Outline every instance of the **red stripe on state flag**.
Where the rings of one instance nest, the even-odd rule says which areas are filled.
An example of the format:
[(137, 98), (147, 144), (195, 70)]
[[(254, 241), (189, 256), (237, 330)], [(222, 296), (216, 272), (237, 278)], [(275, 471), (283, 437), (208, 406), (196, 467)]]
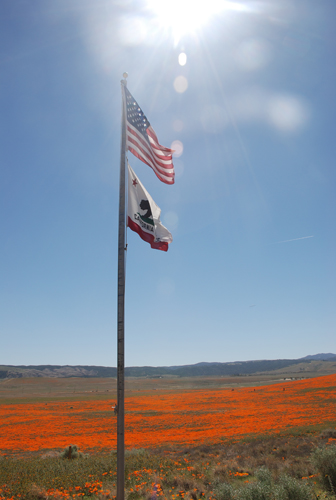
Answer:
[(160, 250), (164, 251), (168, 251), (168, 243), (166, 242), (157, 242), (153, 241), (155, 240), (154, 236), (148, 233), (143, 231), (140, 226), (133, 221), (129, 216), (127, 226), (133, 231), (138, 233), (141, 238), (146, 242), (150, 244), (151, 248)]

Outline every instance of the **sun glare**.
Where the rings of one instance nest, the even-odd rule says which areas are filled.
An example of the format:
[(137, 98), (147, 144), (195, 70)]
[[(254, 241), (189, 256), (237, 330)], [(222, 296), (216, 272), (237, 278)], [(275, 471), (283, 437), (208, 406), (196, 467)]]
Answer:
[(226, 9), (232, 9), (232, 2), (224, 0), (208, 0), (204, 2), (196, 2), (193, 0), (147, 0), (148, 6), (150, 10), (156, 17), (160, 25), (171, 31), (176, 44), (185, 35), (194, 33), (210, 21), (212, 17)]

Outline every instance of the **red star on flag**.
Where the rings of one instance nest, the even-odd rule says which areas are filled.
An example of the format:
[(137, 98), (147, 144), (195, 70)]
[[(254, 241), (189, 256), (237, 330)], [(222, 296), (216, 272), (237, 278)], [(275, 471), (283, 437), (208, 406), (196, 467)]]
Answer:
[(137, 181), (138, 180), (134, 179), (132, 181), (133, 186), (136, 186), (137, 185)]

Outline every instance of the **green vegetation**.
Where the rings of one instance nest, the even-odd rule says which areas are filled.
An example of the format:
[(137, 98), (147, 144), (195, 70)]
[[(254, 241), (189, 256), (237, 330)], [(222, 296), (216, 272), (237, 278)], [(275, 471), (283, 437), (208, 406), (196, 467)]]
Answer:
[(274, 481), (271, 475), (267, 469), (263, 469), (261, 475), (256, 472), (256, 481), (250, 483), (244, 487), (240, 486), (234, 487), (228, 483), (220, 485), (216, 491), (218, 500), (316, 500), (316, 494), (311, 486), (303, 482), (288, 475), (281, 475), (278, 480)]
[[(41, 402), (64, 401), (68, 400), (75, 401), (111, 399), (115, 399), (117, 391), (117, 382), (115, 378), (109, 378), (79, 377), (61, 378), (56, 377), (52, 378), (43, 377), (27, 378), (0, 378), (0, 404), (11, 404)], [(297, 373), (289, 371), (284, 371), (280, 373), (274, 372), (237, 376), (200, 377), (194, 376), (189, 377), (159, 378), (141, 378), (135, 377), (125, 379), (126, 395), (134, 394), (141, 396), (149, 391), (157, 390), (172, 391), (181, 391), (195, 389), (214, 389), (246, 387), (256, 387), (277, 383), (283, 383), (284, 379), (288, 380), (299, 378)], [(303, 377), (308, 378), (327, 373), (336, 373), (336, 363), (327, 362), (318, 362), (327, 366), (320, 372), (305, 372)]]
[(89, 456), (79, 451), (77, 446), (75, 445), (68, 445), (64, 450), (64, 451), (59, 454), (59, 457), (65, 459), (72, 459), (85, 458)]
[[(312, 457), (312, 462), (313, 464), (320, 474), (321, 480), (325, 489), (335, 494), (336, 492), (336, 445), (332, 446), (320, 447), (314, 450)], [(336, 437), (336, 432), (334, 431), (332, 435)]]
[[(128, 450), (125, 455), (126, 499), (131, 500), (148, 500), (158, 498), (170, 500), (267, 500), (298, 500), (335, 499), (336, 469), (336, 447), (333, 443), (334, 428), (318, 434), (307, 434), (266, 437), (243, 442), (183, 449)], [(0, 458), (0, 499), (12, 499), (43, 500), (64, 498), (111, 499), (116, 496), (116, 451), (109, 454), (83, 455), (74, 444), (69, 458), (69, 446), (62, 453), (50, 452), (42, 456), (30, 456), (25, 458), (5, 457)]]
[[(125, 486), (127, 500), (211, 500), (297, 500), (336, 499), (335, 491), (336, 477), (336, 421), (304, 426), (304, 419), (301, 427), (287, 427), (286, 432), (271, 435), (251, 434), (250, 438), (240, 439), (223, 437), (220, 443), (213, 445), (127, 450), (125, 459), (126, 463)], [(73, 445), (69, 448), (37, 453), (25, 451), (22, 437), (21, 455), (0, 456), (0, 500), (42, 500), (80, 498), (96, 500), (113, 499), (116, 494), (116, 452), (102, 454), (98, 449), (90, 455), (84, 454)], [(41, 377), (32, 379), (21, 378), (0, 380), (0, 399), (2, 403), (10, 404), (16, 401), (21, 402), (23, 412), (26, 404), (34, 401), (45, 402), (46, 407), (54, 401), (71, 400), (65, 409), (64, 416), (72, 415), (73, 410), (70, 404), (77, 399), (83, 401), (96, 399), (114, 401), (116, 391), (114, 379), (77, 378), (61, 379), (46, 379)], [(243, 385), (265, 383), (264, 375), (253, 377), (211, 378), (141, 379), (128, 379), (126, 383), (127, 392), (139, 395), (150, 390), (161, 390), (168, 394), (175, 394), (188, 388), (215, 388), (230, 384)], [(147, 417), (158, 412), (143, 410)], [(100, 416), (105, 414), (99, 410)], [(326, 429), (326, 425), (334, 428)]]
[[(292, 372), (293, 376), (312, 376), (316, 372), (335, 373), (336, 369), (336, 355), (332, 354), (309, 356), (305, 358), (295, 359), (264, 360), (220, 363), (215, 362), (209, 363), (204, 362), (191, 365), (160, 367), (145, 366), (141, 367), (125, 367), (125, 377), (149, 378), (166, 377), (200, 377), (247, 376), (252, 374), (269, 372), (280, 373)], [(0, 366), (0, 379), (27, 377), (63, 377), (67, 378), (76, 377), (101, 378), (117, 376), (117, 368), (109, 367), (78, 365), (74, 366), (48, 365), (12, 366)]]

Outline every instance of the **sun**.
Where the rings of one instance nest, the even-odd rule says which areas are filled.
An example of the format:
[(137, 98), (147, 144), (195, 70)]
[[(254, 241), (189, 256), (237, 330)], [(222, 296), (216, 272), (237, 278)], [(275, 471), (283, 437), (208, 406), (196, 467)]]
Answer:
[(147, 5), (150, 11), (153, 13), (161, 27), (166, 30), (170, 30), (173, 36), (175, 44), (179, 42), (184, 36), (195, 33), (208, 23), (216, 15), (227, 9), (232, 9), (237, 4), (224, 0), (207, 0), (203, 1), (187, 0), (147, 0)]

